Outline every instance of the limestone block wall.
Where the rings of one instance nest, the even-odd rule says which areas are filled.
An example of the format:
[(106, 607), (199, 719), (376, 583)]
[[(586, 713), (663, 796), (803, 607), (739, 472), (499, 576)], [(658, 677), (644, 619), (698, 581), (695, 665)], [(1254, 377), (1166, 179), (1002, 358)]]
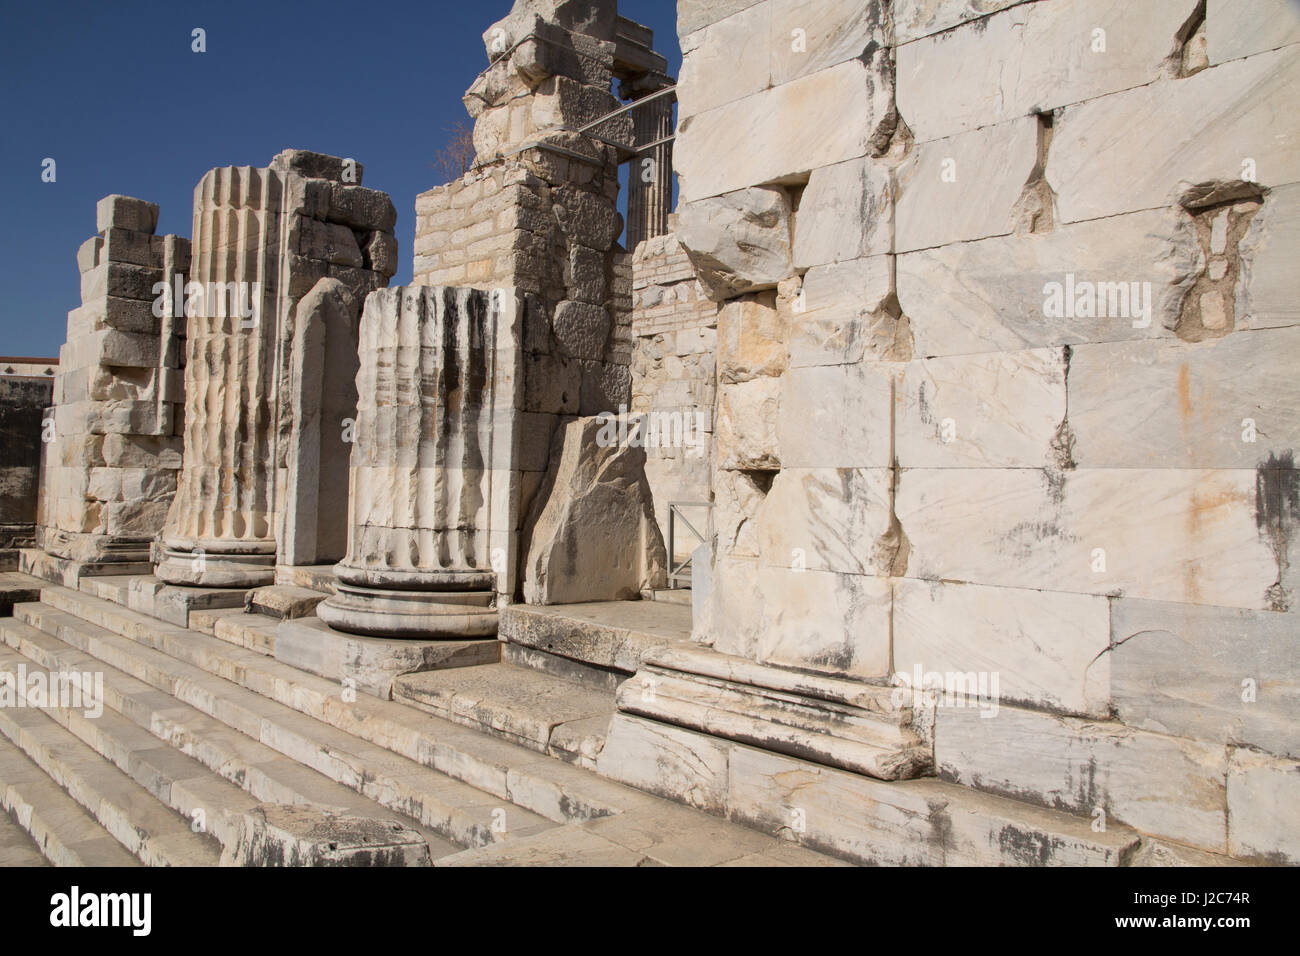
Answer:
[(160, 285), (172, 291), (177, 281), (183, 286), (189, 269), (190, 243), (185, 237), (154, 235), (159, 207), (143, 200), (114, 195), (98, 201), (97, 234), (82, 245), (76, 256), (81, 275), (81, 306), (68, 313), (66, 344), (61, 347), (58, 372), (53, 386), (53, 439), (45, 444), (38, 542), (49, 553), (79, 562), (147, 561), (150, 540), (159, 532), (174, 494), (181, 461), (184, 390), (184, 320), (177, 320), (175, 297), (160, 296)]
[[(669, 501), (709, 502), (711, 491), (711, 457), (716, 386), (717, 304), (706, 297), (696, 278), (694, 267), (672, 232), (641, 242), (631, 257), (633, 302), (631, 328), (633, 340), (631, 411), (647, 415), (646, 475), (653, 494), (656, 518), (666, 540)], [(683, 531), (676, 543), (680, 562), (696, 543), (693, 536)], [(704, 533), (705, 509), (693, 508), (685, 512), (692, 524)]]
[[(536, 149), (519, 158), (489, 162), (453, 182), (417, 196), (414, 284), (497, 290), (512, 299), (518, 293), (524, 302), (524, 431), (535, 435), (518, 462), (523, 473), (524, 512), (546, 469), (551, 436), (562, 417), (612, 411), (628, 404), (630, 385), (630, 279), (617, 238), (622, 226), (616, 207), (618, 182), (615, 165), (603, 161), (585, 164)], [(581, 187), (564, 180), (575, 167), (594, 177)]]
[(524, 513), (546, 470), (551, 436), (563, 417), (616, 411), (629, 403), (631, 275), (619, 238), (624, 226), (617, 204), (619, 145), (631, 143), (632, 121), (626, 114), (598, 124), (599, 139), (577, 133), (620, 105), (611, 88), (615, 75), (618, 30), (617, 5), (611, 1), (558, 5), (517, 0), (510, 13), (483, 33), (489, 65), (465, 94), (464, 103), (475, 124), (476, 166), (460, 179), (417, 196), (414, 283), (494, 290), (509, 298), (523, 296), (523, 397), (520, 433), (528, 436), (518, 460)]
[(3, 374), (0, 378), (0, 570), (15, 570), (18, 566), (18, 549), (33, 546), (36, 525), (42, 443), (41, 439), (43, 418), (51, 402), (53, 379)]
[(933, 672), (949, 682), (997, 677), (960, 706), (940, 696), (933, 735), (938, 772), (956, 781), (1097, 819), (1099, 814), (1161, 839), (1249, 859), (1300, 861), (1300, 673), (1297, 669), (1297, 382), (1300, 313), (1285, 290), (1293, 281), (1300, 168), (1289, 104), (1300, 77), (1300, 21), (1285, 0), (1152, 2), (903, 0), (891, 3), (745, 1), (679, 5), (683, 63), (676, 158), (682, 198), (677, 232), (708, 292), (718, 301), (718, 417), (712, 463), (717, 535), (711, 606), (697, 623), (697, 640), (761, 662), (879, 682)]

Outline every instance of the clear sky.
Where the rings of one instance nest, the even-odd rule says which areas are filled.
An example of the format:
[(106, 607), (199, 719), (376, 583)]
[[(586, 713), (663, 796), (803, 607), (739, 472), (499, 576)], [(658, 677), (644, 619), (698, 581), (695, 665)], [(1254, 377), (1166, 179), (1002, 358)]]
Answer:
[[(397, 234), (402, 258), (392, 285), (411, 281), (415, 195), (442, 182), (432, 163), (454, 122), (467, 119), (460, 97), (487, 62), (480, 34), (509, 11), (512, 0), (473, 2), (229, 0), (119, 0), (107, 3), (58, 0), (0, 0), (0, 224), (0, 355), (55, 356), (65, 337), (66, 313), (80, 304), (76, 251), (95, 231), (95, 202), (106, 194), (121, 193), (160, 204), (159, 233), (191, 234), (193, 188), (208, 168), (227, 165), (265, 166), (281, 148), (304, 148), (358, 159), (365, 167), (364, 184), (390, 193), (398, 213)], [(673, 0), (622, 0), (619, 13), (650, 27), (674, 77), (680, 66)], [(206, 53), (192, 53), (191, 30), (206, 30)], [(55, 159), (55, 183), (42, 182), (43, 160)]]

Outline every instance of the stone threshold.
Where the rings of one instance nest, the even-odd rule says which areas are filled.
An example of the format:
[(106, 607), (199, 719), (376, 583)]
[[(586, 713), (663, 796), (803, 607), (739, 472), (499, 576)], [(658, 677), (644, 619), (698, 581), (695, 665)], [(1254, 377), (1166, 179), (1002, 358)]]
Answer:
[(582, 603), (546, 606), (513, 604), (500, 609), (500, 637), (508, 643), (607, 671), (615, 671), (627, 678), (637, 671), (645, 654), (653, 650), (673, 646), (690, 646), (691, 610), (689, 606), (669, 602), (640, 600)]

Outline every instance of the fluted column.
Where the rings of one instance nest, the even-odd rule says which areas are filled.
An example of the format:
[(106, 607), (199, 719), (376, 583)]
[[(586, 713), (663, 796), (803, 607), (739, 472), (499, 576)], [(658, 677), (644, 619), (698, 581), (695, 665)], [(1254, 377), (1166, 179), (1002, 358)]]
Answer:
[[(668, 233), (668, 217), (672, 210), (672, 142), (666, 142), (639, 154), (631, 161), (628, 180), (629, 187), (628, 202), (627, 249), (634, 250), (640, 241)], [(657, 142), (673, 134), (672, 113), (673, 94), (667, 94), (632, 110), (635, 130), (635, 142), (638, 147)], [(653, 160), (652, 165), (647, 166), (645, 159)]]
[[(223, 587), (252, 587), (273, 582), (277, 551), (314, 556), (305, 543), (340, 533), (328, 523), (342, 512), (303, 506), (342, 484), (327, 457), (321, 455), (323, 434), (302, 435), (303, 423), (339, 434), (351, 414), (350, 384), (315, 379), (311, 389), (302, 389), (304, 361), (325, 361), (324, 354), (303, 355), (310, 336), (294, 334), (296, 326), (323, 323), (327, 309), (334, 335), (326, 340), (335, 355), (353, 353), (349, 333), (364, 295), (387, 282), (396, 266), (395, 211), (385, 193), (360, 186), (362, 167), (354, 161), (303, 150), (285, 150), (267, 168), (229, 167), (209, 171), (196, 189), (190, 287), (186, 289), (187, 342), (185, 443), (181, 479), (160, 540), (164, 551), (155, 574), (169, 583)], [(338, 421), (318, 421), (325, 407), (338, 416)], [(298, 305), (306, 300), (307, 312), (299, 316)]]
[(482, 637), (496, 633), (498, 574), (505, 571), (517, 516), (512, 513), (511, 470), (518, 372), (513, 300), (506, 304), (500, 292), (415, 286), (375, 291), (366, 300), (359, 331), (358, 411), (351, 462), (348, 556), (335, 567), (339, 592), (317, 607), (318, 617), (334, 628), (359, 634), (432, 638)]
[(253, 586), (273, 581), (276, 546), (271, 519), (273, 508), (273, 375), (279, 278), (281, 179), (274, 171), (243, 166), (210, 170), (196, 188), (191, 279), (203, 291), (188, 301), (185, 448), (182, 474), (162, 537), (165, 557), (155, 570), (159, 578), (173, 583), (221, 586)]

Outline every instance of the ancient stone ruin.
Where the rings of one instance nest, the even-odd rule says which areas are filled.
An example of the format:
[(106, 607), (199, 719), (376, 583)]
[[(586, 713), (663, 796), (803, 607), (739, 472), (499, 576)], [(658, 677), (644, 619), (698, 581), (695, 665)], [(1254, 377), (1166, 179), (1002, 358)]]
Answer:
[[(0, 799), (56, 864), (421, 865), (550, 864), (1210, 865), (1300, 863), (1299, 314), (1293, 287), (1300, 207), (1300, 12), (1284, 0), (816, 0), (677, 0), (682, 74), (674, 81), (649, 29), (619, 15), (615, 0), (518, 0), (483, 36), (486, 64), (464, 94), (477, 158), (467, 174), (415, 197), (413, 281), (395, 287), (398, 209), (353, 159), (288, 148), (263, 168), (215, 167), (195, 187), (192, 237), (156, 236), (157, 206), (121, 195), (101, 199), (48, 409), (7, 390), (3, 433), (29, 443), (0, 489), (19, 569), (0, 578)], [(77, 674), (75, 703), (2, 678), (18, 669)]]

